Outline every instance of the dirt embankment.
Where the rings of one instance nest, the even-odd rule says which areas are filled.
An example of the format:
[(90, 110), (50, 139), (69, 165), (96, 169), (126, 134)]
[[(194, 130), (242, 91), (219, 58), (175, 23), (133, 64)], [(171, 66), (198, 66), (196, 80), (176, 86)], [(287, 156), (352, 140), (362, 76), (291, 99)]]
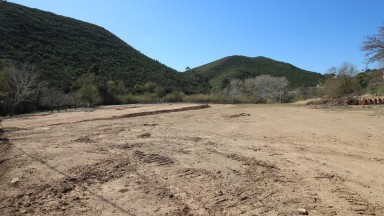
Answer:
[(2, 162), (0, 168), (7, 167), (0, 178), (0, 215), (296, 215), (300, 214), (319, 215), (384, 215), (384, 148), (383, 144), (384, 112), (378, 109), (329, 110), (287, 106), (227, 105), (214, 105), (210, 108), (176, 112), (158, 112), (164, 108), (149, 105), (140, 109), (146, 115), (136, 114), (129, 109), (111, 107), (101, 111), (102, 117), (96, 115), (91, 118), (79, 119), (77, 113), (65, 113), (54, 117), (57, 122), (53, 125), (53, 116), (31, 116), (10, 121), (14, 126), (28, 123), (26, 129), (7, 133), (11, 143), (1, 155)]

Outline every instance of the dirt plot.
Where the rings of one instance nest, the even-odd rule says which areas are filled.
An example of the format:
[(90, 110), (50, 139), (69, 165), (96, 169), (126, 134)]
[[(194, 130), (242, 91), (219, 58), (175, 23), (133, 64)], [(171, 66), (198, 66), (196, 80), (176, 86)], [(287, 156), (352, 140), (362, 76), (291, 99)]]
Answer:
[[(384, 215), (384, 106), (372, 108), (318, 109), (303, 107), (273, 105), (213, 105), (209, 108), (176, 112), (155, 112), (160, 110), (186, 108), (191, 104), (161, 105), (141, 105), (135, 108), (129, 106), (109, 107), (91, 112), (74, 112), (49, 115), (34, 115), (2, 121), (5, 127), (9, 128), (0, 141), (0, 215), (301, 215)], [(153, 111), (155, 115), (132, 114)]]

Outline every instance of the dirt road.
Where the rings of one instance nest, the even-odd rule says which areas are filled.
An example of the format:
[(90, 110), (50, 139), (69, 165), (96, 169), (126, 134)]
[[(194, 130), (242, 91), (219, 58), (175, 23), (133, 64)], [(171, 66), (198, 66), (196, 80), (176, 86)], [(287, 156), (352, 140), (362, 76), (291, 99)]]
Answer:
[[(3, 121), (3, 126), (14, 129), (4, 135), (11, 141), (0, 141), (0, 215), (297, 215), (301, 214), (316, 215), (384, 215), (384, 107), (343, 109), (317, 109), (306, 107), (271, 105), (214, 105), (205, 109), (117, 119), (100, 119), (132, 113), (164, 109), (165, 105), (141, 105), (137, 108), (127, 107), (111, 107), (95, 111), (82, 122), (78, 121), (89, 113), (83, 112), (64, 113), (49, 115), (37, 115)], [(167, 105), (166, 109), (190, 106), (191, 105)]]

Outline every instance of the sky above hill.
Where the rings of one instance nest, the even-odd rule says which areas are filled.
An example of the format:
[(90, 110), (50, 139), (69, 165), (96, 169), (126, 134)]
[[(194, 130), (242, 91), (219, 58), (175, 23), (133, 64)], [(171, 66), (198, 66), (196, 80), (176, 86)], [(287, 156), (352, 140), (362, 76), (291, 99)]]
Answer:
[[(337, 66), (344, 62), (350, 62), (357, 66), (359, 70), (365, 69), (366, 58), (360, 48), (366, 36), (378, 33), (378, 28), (384, 25), (383, 0), (221, 0), (113, 0), (109, 1), (91, 0), (67, 0), (63, 1), (41, 0), (9, 0), (22, 5), (39, 9), (74, 18), (101, 26), (110, 31), (132, 46), (146, 55), (163, 63), (179, 71), (184, 71), (187, 66), (193, 68), (230, 55), (243, 55), (251, 57), (263, 56), (290, 63), (303, 69), (323, 73), (332, 66)], [(370, 69), (377, 65), (368, 65)]]

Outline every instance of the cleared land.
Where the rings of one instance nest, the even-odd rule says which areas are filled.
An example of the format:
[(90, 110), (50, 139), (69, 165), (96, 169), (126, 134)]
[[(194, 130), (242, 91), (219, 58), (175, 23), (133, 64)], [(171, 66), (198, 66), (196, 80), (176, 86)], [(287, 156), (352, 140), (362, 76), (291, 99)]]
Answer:
[(384, 107), (378, 106), (373, 108), (317, 109), (307, 107), (240, 105), (212, 105), (211, 108), (133, 117), (132, 113), (149, 112), (159, 110), (186, 108), (191, 104), (165, 104), (109, 107), (89, 112), (67, 112), (43, 115), (31, 115), (3, 121), (3, 125), (10, 128), (0, 141), (0, 215), (184, 215), (297, 215), (302, 207), (311, 215), (384, 215)]

